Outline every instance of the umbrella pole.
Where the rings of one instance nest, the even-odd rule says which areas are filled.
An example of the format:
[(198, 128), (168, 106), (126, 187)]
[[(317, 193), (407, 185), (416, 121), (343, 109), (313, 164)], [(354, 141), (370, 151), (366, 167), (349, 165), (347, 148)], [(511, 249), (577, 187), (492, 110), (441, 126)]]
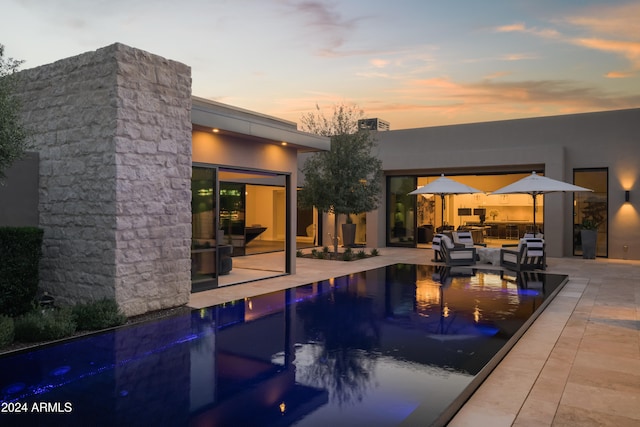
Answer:
[(440, 194), (441, 198), (441, 232), (445, 231), (444, 230), (444, 209), (445, 197), (444, 193), (442, 193)]
[(533, 199), (533, 232), (534, 236), (537, 234), (536, 219), (536, 192), (532, 193)]

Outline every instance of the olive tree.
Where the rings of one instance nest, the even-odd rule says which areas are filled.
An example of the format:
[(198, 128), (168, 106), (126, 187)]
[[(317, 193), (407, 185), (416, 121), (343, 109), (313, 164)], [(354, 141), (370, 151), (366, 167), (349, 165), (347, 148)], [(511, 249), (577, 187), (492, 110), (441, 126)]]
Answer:
[(14, 92), (16, 88), (18, 75), (16, 74), (22, 62), (11, 58), (5, 58), (4, 53), (4, 46), (0, 43), (0, 179), (4, 178), (6, 169), (16, 160), (23, 156), (26, 149), (27, 132), (21, 122), (20, 117), (20, 103)]
[(315, 207), (321, 212), (335, 213), (333, 240), (334, 252), (337, 256), (338, 246), (337, 238), (338, 230), (338, 215), (343, 214), (347, 216), (347, 222), (351, 222), (350, 215), (368, 212), (378, 207), (381, 189), (382, 169), (381, 161), (373, 154), (377, 143), (371, 130), (358, 128), (358, 120), (363, 118), (363, 112), (354, 105), (336, 104), (333, 109), (333, 115), (328, 119), (317, 105), (316, 111), (303, 116), (301, 120), (302, 130), (319, 135), (330, 137), (330, 151), (316, 152), (306, 160), (301, 170), (304, 175), (303, 187), (299, 193), (299, 204), (304, 207)]

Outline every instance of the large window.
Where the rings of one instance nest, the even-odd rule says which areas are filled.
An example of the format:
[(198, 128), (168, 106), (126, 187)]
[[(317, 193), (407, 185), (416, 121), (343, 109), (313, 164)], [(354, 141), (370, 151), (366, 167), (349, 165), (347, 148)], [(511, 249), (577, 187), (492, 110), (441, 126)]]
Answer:
[(574, 170), (574, 184), (580, 186), (594, 190), (591, 192), (582, 192), (574, 193), (574, 210), (573, 214), (574, 220), (574, 228), (573, 251), (573, 255), (583, 255), (583, 244), (581, 231), (583, 227), (583, 223), (587, 220), (597, 225), (597, 237), (595, 251), (597, 257), (608, 257), (608, 171), (605, 167), (601, 169), (578, 169)]

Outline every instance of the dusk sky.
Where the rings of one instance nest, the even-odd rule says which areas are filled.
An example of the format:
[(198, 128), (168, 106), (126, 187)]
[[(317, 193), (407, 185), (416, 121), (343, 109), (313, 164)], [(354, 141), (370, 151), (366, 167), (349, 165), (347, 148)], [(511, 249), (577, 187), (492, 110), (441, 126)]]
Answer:
[(297, 122), (304, 113), (339, 103), (357, 104), (368, 116), (389, 120), (392, 129), (398, 129), (640, 107), (640, 1), (548, 0), (460, 0), (442, 1), (418, 0), (346, 0), (342, 1), (246, 0), (2, 0), (0, 43), (5, 46), (5, 56), (25, 61), (21, 69), (31, 68), (118, 42), (187, 64), (192, 67), (193, 95)]

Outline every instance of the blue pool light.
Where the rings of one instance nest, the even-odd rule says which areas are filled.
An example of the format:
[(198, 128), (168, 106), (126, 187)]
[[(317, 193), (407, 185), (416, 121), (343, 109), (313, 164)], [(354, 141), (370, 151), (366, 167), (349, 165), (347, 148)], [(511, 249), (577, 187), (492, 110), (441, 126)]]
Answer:
[(17, 393), (21, 391), (26, 387), (26, 383), (15, 383), (5, 387), (2, 391), (2, 393), (5, 394), (9, 395)]
[(57, 368), (56, 368), (50, 372), (50, 375), (55, 376), (62, 376), (68, 373), (71, 369), (71, 367), (67, 365), (63, 366), (61, 366)]

